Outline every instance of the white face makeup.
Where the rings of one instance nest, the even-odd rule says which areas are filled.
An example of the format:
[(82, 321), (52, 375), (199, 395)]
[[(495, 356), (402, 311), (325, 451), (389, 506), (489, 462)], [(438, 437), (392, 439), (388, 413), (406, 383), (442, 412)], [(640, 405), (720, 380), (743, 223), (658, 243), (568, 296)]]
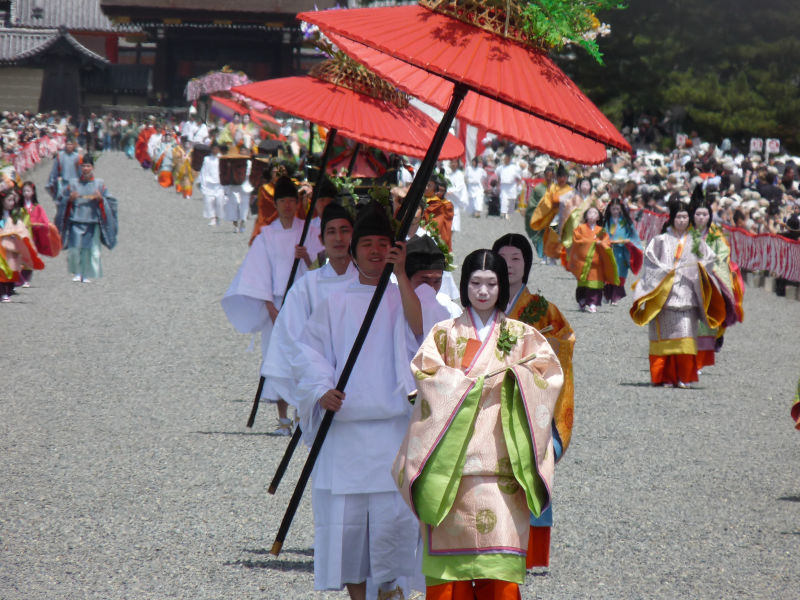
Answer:
[(689, 216), (687, 211), (681, 211), (676, 214), (674, 221), (673, 227), (676, 232), (681, 234), (685, 232), (688, 228), (689, 222)]
[(524, 258), (520, 249), (514, 246), (503, 246), (498, 250), (498, 254), (506, 261), (508, 267), (509, 285), (513, 290), (517, 284), (522, 282), (524, 271)]
[(694, 223), (695, 227), (699, 230), (704, 230), (707, 226), (710, 220), (710, 215), (708, 209), (704, 207), (699, 207), (701, 208), (697, 208), (694, 214)]
[(610, 208), (610, 212), (611, 216), (615, 218), (619, 218), (622, 214), (622, 210), (620, 206), (616, 204), (612, 204)]
[(487, 270), (476, 270), (471, 275), (468, 284), (468, 298), (471, 305), (479, 312), (491, 310), (495, 307), (499, 296), (499, 284), (497, 276), (493, 271)]

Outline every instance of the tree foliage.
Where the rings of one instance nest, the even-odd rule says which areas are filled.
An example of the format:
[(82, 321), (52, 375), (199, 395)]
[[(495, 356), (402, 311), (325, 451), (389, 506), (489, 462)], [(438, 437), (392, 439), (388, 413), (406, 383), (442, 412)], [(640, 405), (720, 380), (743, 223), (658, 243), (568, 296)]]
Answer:
[(603, 67), (581, 53), (563, 53), (556, 57), (559, 63), (584, 91), (619, 124), (626, 107), (636, 113), (664, 114), (667, 110), (686, 115), (684, 129), (695, 129), (710, 140), (725, 137), (743, 141), (750, 137), (779, 137), (786, 148), (800, 151), (800, 3), (795, 0), (770, 0), (757, 4), (740, 0), (630, 0), (627, 10), (602, 12), (597, 17), (611, 25), (611, 35), (599, 42), (607, 66)]

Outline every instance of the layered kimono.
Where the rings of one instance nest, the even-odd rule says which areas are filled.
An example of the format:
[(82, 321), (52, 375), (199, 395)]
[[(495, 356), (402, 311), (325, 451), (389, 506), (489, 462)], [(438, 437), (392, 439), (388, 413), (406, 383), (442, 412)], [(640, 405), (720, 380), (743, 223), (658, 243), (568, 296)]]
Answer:
[(491, 579), (523, 583), (531, 512), (537, 517), (549, 506), (555, 460), (552, 433), (553, 414), (563, 383), (563, 374), (557, 358), (546, 339), (534, 329), (496, 311), (485, 325), (470, 308), (459, 318), (439, 323), (425, 340), (411, 363), (419, 390), (408, 430), (391, 471), (401, 493), (420, 521), (424, 545), (423, 570), (429, 587), (455, 581)]
[(726, 320), (724, 324), (716, 328), (709, 327), (707, 323), (702, 320), (698, 321), (697, 344), (697, 357), (698, 369), (715, 364), (715, 354), (721, 347), (721, 339), (725, 331), (725, 327), (741, 320), (740, 315), (743, 316), (740, 310), (736, 310), (733, 306), (741, 306), (741, 296), (737, 299), (738, 282), (732, 274), (730, 260), (730, 248), (722, 231), (718, 226), (712, 225), (702, 233), (697, 233), (715, 254), (715, 259), (712, 270), (720, 284), (720, 290), (727, 301)]
[[(118, 228), (117, 201), (111, 196), (102, 179), (92, 178), (87, 180), (80, 178), (71, 180), (64, 190), (56, 213), (55, 222), (63, 241), (64, 248), (68, 249), (68, 267), (71, 273), (81, 275), (85, 278), (98, 278), (102, 276), (102, 267), (100, 253), (101, 244), (112, 250), (116, 246)], [(70, 197), (73, 192), (78, 195), (74, 201)]]
[(185, 198), (191, 198), (193, 190), (194, 173), (191, 167), (191, 158), (184, 148), (177, 144), (173, 151), (173, 176), (177, 193), (181, 194)]
[(33, 204), (29, 207), (25, 206), (30, 216), (31, 233), (37, 250), (40, 254), (47, 256), (54, 257), (58, 255), (62, 248), (62, 241), (58, 229), (49, 219), (44, 208), (39, 204)]
[(700, 320), (714, 328), (725, 321), (725, 302), (713, 271), (716, 255), (699, 237), (696, 241), (688, 231), (679, 237), (670, 227), (667, 232), (654, 237), (646, 247), (641, 278), (635, 285), (634, 303), (629, 313), (636, 324), (642, 326), (649, 324), (651, 382), (655, 385), (697, 382), (697, 325)]
[[(285, 230), (280, 221), (276, 221), (262, 231), (249, 249), (237, 273), (221, 301), (222, 307), (232, 325), (241, 333), (261, 333), (262, 359), (266, 360), (273, 324), (266, 306), (266, 300), (271, 302), (280, 310), (294, 260), (295, 248), (299, 243), (303, 228), (303, 222), (295, 218), (291, 227)], [(310, 226), (305, 243), (309, 256), (315, 256), (322, 248), (319, 239), (319, 229)], [(262, 392), (262, 399), (275, 400), (280, 398), (267, 380)], [(300, 277), (309, 270), (304, 261), (300, 259), (296, 277)]]
[(174, 142), (171, 137), (163, 137), (159, 145), (154, 152), (154, 162), (153, 169), (157, 174), (159, 185), (164, 188), (170, 188), (173, 184), (173, 171), (174, 167), (173, 158)]
[(0, 283), (17, 283), (21, 281), (20, 276), (22, 270), (40, 270), (44, 268), (44, 264), (39, 257), (31, 237), (29, 215), (24, 209), (15, 209), (11, 215), (6, 216), (0, 215)]
[(430, 220), (436, 223), (440, 237), (447, 245), (448, 249), (452, 250), (452, 230), (454, 214), (454, 209), (453, 205), (449, 200), (440, 198), (436, 196), (426, 197), (427, 206), (424, 210), (423, 219)]
[(258, 212), (249, 243), (251, 245), (256, 237), (260, 232), (262, 228), (270, 224), (278, 218), (278, 215), (274, 199), (274, 185), (270, 183), (265, 183), (259, 187), (257, 197)]
[(583, 222), (573, 233), (567, 268), (577, 279), (576, 299), (582, 308), (587, 305), (599, 305), (602, 299), (602, 291), (605, 285), (609, 284), (616, 285), (620, 284), (616, 263), (608, 235), (603, 228), (597, 225), (591, 227)]
[(539, 257), (544, 259), (544, 234), (542, 230), (535, 231), (531, 226), (531, 221), (536, 208), (537, 208), (547, 190), (547, 187), (544, 182), (539, 182), (534, 188), (530, 196), (525, 215), (525, 226), (526, 232), (532, 243)]
[[(564, 382), (555, 407), (553, 417), (553, 441), (556, 461), (560, 460), (570, 443), (574, 411), (574, 382), (572, 360), (575, 341), (575, 335), (573, 329), (557, 307), (538, 294), (532, 294), (523, 286), (516, 297), (512, 300), (507, 311), (509, 318), (517, 320), (533, 327), (545, 337), (559, 360), (564, 376)], [(531, 530), (526, 567), (549, 566), (550, 529), (553, 524), (552, 505), (538, 517), (531, 517)]]
[(66, 150), (60, 150), (54, 160), (46, 188), (53, 198), (57, 201), (63, 189), (63, 187), (67, 182), (80, 176), (79, 167), (81, 161), (81, 157), (76, 150), (71, 153), (67, 153)]
[(614, 304), (626, 296), (625, 285), (629, 270), (638, 275), (642, 264), (643, 256), (643, 246), (635, 226), (631, 223), (627, 223), (624, 219), (611, 217), (611, 221), (606, 226), (617, 266), (619, 278), (619, 284), (607, 283), (603, 290), (605, 299)]
[(138, 135), (135, 145), (134, 156), (144, 169), (148, 169), (152, 164), (152, 160), (148, 151), (150, 139), (156, 132), (156, 128), (152, 126), (146, 126)]
[(560, 229), (558, 234), (551, 228), (551, 224), (560, 211), (560, 205), (562, 198), (566, 201), (576, 192), (569, 184), (561, 185), (554, 183), (548, 189), (536, 207), (529, 221), (530, 228), (535, 231), (543, 231), (543, 250), (546, 257), (559, 259), (562, 249), (560, 238)]

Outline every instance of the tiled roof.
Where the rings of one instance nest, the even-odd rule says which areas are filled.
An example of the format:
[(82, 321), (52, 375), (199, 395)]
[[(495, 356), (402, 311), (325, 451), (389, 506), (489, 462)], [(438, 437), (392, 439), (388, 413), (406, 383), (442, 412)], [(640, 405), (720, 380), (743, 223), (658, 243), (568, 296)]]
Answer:
[[(117, 26), (101, 11), (100, 0), (11, 0), (10, 23), (14, 26), (34, 28), (56, 28), (63, 26), (72, 31), (123, 31), (127, 32), (139, 29), (127, 25)], [(36, 18), (36, 8), (41, 8), (41, 16)]]
[(107, 60), (82, 45), (63, 29), (0, 28), (0, 64), (12, 64), (20, 62), (44, 52), (63, 38), (79, 52), (93, 60), (108, 64)]

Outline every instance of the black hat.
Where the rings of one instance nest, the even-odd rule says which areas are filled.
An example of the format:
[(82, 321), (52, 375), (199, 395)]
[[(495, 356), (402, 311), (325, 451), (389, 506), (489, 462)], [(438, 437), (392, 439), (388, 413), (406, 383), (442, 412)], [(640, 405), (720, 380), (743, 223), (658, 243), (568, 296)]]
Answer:
[(326, 225), (331, 221), (339, 219), (346, 219), (352, 226), (353, 222), (353, 219), (349, 211), (342, 206), (333, 202), (324, 207), (320, 220), (320, 225), (321, 235), (324, 236)]
[(318, 198), (336, 198), (338, 194), (338, 190), (335, 185), (328, 177), (324, 177), (319, 186)]
[(409, 278), (418, 271), (431, 270), (439, 270), (444, 271), (446, 267), (445, 257), (442, 251), (431, 237), (427, 236), (416, 236), (409, 240), (406, 247), (406, 257), (405, 268), (406, 274)]
[(274, 190), (274, 199), (277, 200), (281, 198), (292, 197), (296, 199), (298, 198), (298, 190), (294, 182), (288, 176), (282, 176), (276, 182)]
[(387, 212), (381, 205), (373, 201), (363, 206), (360, 210), (355, 223), (351, 240), (350, 251), (354, 257), (359, 238), (366, 236), (375, 235), (388, 237), (390, 241), (394, 242), (394, 236), (392, 227)]
[(568, 172), (566, 168), (565, 168), (563, 164), (559, 164), (556, 170), (556, 176), (559, 177), (564, 177), (568, 176)]
[(86, 164), (94, 166), (94, 160), (91, 154), (87, 153), (82, 156), (80, 160), (81, 164)]

